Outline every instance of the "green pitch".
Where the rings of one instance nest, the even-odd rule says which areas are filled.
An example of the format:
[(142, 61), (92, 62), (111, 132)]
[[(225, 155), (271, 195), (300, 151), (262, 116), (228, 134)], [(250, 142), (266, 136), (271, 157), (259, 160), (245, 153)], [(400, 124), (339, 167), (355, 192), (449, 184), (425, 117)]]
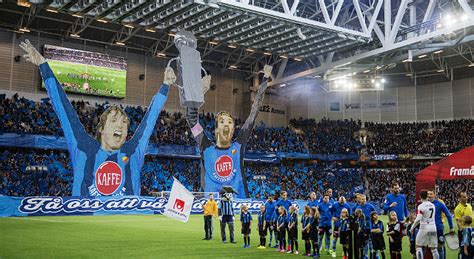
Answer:
[[(83, 64), (52, 60), (48, 60), (48, 63), (57, 78), (59, 82), (69, 84), (64, 87), (66, 91), (71, 92), (117, 97), (118, 98), (124, 98), (126, 93), (126, 70), (119, 70), (102, 67), (92, 66)], [(87, 91), (82, 87), (85, 82), (89, 83), (89, 88), (95, 91)], [(85, 75), (88, 79), (81, 78), (80, 75)]]
[[(251, 248), (242, 249), (243, 239), (240, 233), (240, 223), (237, 218), (235, 231), (237, 244), (221, 244), (218, 221), (214, 219), (214, 238), (211, 242), (201, 240), (204, 236), (202, 215), (193, 215), (188, 223), (182, 223), (160, 215), (116, 215), (114, 216), (71, 216), (0, 218), (0, 258), (69, 258), (73, 257), (90, 258), (217, 258), (239, 257), (254, 258), (302, 258), (300, 256), (277, 253), (272, 247), (262, 251), (256, 249), (259, 242), (255, 219), (252, 225)], [(407, 238), (404, 237), (403, 258), (411, 258)], [(454, 251), (448, 251), (447, 258), (456, 258)], [(341, 247), (338, 243), (338, 254), (337, 258), (341, 258)], [(304, 243), (300, 240), (300, 251), (304, 251)], [(328, 255), (322, 254), (321, 258), (332, 258)], [(386, 258), (389, 258), (389, 253), (386, 249)], [(387, 216), (382, 216), (384, 222)]]

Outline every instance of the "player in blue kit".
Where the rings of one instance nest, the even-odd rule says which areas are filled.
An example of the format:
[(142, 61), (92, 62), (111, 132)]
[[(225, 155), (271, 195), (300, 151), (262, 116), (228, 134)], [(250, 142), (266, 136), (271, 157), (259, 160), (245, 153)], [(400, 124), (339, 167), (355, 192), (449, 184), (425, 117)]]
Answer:
[(401, 194), (400, 193), (400, 187), (398, 183), (392, 183), (392, 193), (388, 194), (387, 195), (384, 204), (384, 209), (385, 213), (389, 214), (391, 211), (395, 211), (397, 215), (399, 223), (400, 222), (405, 222), (405, 220), (408, 216), (409, 214), (408, 207), (405, 195)]
[(30, 41), (26, 40), (19, 45), (26, 52), (24, 56), (26, 60), (38, 66), (52, 104), (62, 126), (73, 168), (74, 174), (72, 196), (97, 196), (120, 195), (140, 195), (140, 170), (144, 162), (146, 148), (159, 114), (167, 98), (169, 86), (175, 82), (176, 76), (171, 68), (165, 70), (164, 82), (159, 91), (153, 98), (142, 122), (130, 140), (126, 141), (130, 122), (126, 113), (120, 107), (112, 106), (101, 115), (97, 130), (96, 139), (88, 134), (81, 123), (75, 110), (67, 98), (61, 84), (55, 77), (46, 60), (32, 45)]
[(267, 87), (267, 81), (271, 74), (272, 67), (267, 65), (264, 68), (264, 81), (259, 87), (255, 100), (252, 105), (250, 114), (241, 129), (235, 141), (233, 141), (235, 126), (234, 120), (230, 113), (226, 112), (219, 112), (216, 117), (216, 126), (215, 133), (216, 143), (213, 142), (206, 136), (203, 128), (199, 123), (198, 108), (186, 107), (187, 120), (195, 140), (200, 148), (202, 169), (201, 172), (201, 187), (206, 192), (218, 192), (224, 186), (232, 186), (237, 192), (237, 198), (249, 198), (246, 179), (243, 168), (245, 148), (254, 125), (255, 120), (258, 114), (259, 108), (263, 100), (265, 91)]
[(311, 192), (310, 196), (310, 200), (307, 204), (310, 208), (315, 207), (317, 207), (319, 203), (319, 202), (316, 198), (316, 194), (315, 192)]
[[(335, 203), (335, 201), (333, 197), (333, 190), (330, 188), (326, 190), (324, 194), (329, 196), (329, 201), (331, 205)], [(318, 204), (322, 202), (323, 202), (324, 196), (323, 194), (323, 197), (320, 198), (318, 202)]]
[(432, 191), (428, 191), (428, 197), (429, 201), (435, 205), (435, 221), (437, 233), (438, 241), (438, 247), (439, 259), (445, 259), (446, 257), (445, 245), (444, 234), (444, 223), (442, 219), (442, 215), (444, 214), (448, 221), (449, 229), (449, 233), (454, 234), (454, 227), (453, 223), (452, 216), (445, 204), (436, 198), (436, 194)]
[(321, 249), (322, 247), (322, 242), (324, 235), (325, 237), (325, 245), (327, 254), (331, 254), (334, 258), (335, 256), (330, 249), (330, 238), (332, 230), (332, 206), (330, 202), (329, 203), (330, 196), (327, 194), (325, 194), (321, 203), (320, 202), (318, 208), (320, 216), (319, 229), (319, 242)]
[(275, 238), (275, 243), (277, 243), (277, 235), (274, 228), (275, 223), (275, 219), (276, 207), (272, 195), (269, 195), (267, 200), (265, 204), (265, 232), (269, 232), (270, 236), (269, 241), (269, 245), (267, 246), (271, 247), (272, 245), (272, 241), (274, 235)]

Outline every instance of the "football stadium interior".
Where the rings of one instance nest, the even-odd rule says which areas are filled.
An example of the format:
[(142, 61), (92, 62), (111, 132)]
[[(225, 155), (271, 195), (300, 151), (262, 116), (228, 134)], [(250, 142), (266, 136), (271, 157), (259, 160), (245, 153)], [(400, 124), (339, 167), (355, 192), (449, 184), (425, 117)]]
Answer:
[(474, 0), (29, 0), (0, 0), (0, 258), (232, 258), (280, 258), (300, 255), (316, 258), (442, 258), (474, 258), (474, 230), (472, 206), (474, 191)]

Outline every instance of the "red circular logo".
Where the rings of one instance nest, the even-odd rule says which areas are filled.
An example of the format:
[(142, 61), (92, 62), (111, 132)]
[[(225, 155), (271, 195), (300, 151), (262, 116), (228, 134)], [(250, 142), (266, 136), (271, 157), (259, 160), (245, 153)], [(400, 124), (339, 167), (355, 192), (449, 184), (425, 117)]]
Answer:
[(218, 176), (223, 177), (228, 177), (231, 175), (233, 168), (233, 163), (232, 158), (226, 155), (223, 155), (218, 158), (215, 164), (215, 170)]
[(122, 170), (118, 164), (112, 161), (104, 161), (99, 167), (96, 172), (95, 179), (98, 192), (104, 195), (110, 195), (114, 193), (120, 186), (122, 181)]

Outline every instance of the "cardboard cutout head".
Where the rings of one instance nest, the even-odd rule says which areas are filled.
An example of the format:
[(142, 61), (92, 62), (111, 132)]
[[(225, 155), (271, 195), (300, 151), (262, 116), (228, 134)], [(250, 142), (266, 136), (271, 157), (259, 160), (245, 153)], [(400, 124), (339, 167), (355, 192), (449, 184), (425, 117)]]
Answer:
[(117, 106), (111, 106), (100, 116), (100, 120), (97, 129), (97, 139), (101, 144), (101, 146), (104, 150), (111, 151), (120, 149), (126, 140), (130, 123), (129, 119), (127, 115), (124, 110)]
[(235, 129), (235, 123), (233, 118), (230, 114), (230, 113), (223, 111), (225, 112), (219, 112), (216, 117), (216, 126), (215, 133), (216, 143), (218, 147), (222, 148), (226, 148), (230, 147)]

